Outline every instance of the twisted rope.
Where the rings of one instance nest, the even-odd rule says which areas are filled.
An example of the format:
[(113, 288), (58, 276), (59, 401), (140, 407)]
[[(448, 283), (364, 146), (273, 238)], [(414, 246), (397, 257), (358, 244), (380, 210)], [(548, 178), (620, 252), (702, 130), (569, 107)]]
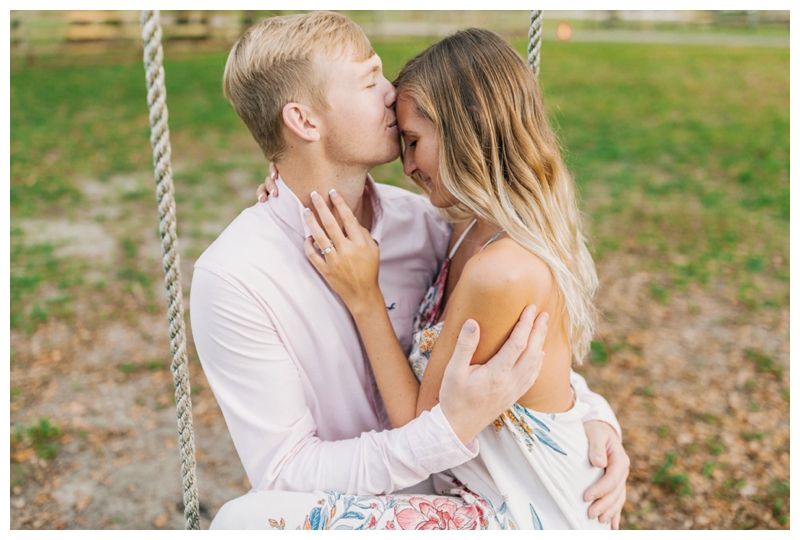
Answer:
[(151, 135), (159, 219), (159, 230), (162, 243), (163, 265), (167, 295), (169, 330), (172, 359), (171, 367), (175, 389), (175, 398), (177, 410), (184, 509), (187, 529), (199, 529), (199, 506), (195, 475), (196, 468), (194, 439), (188, 370), (180, 270), (180, 259), (177, 247), (176, 220), (176, 211), (170, 159), (171, 155), (164, 75), (159, 11), (142, 11), (140, 19), (142, 31)]
[(527, 50), (528, 54), (528, 62), (536, 76), (538, 77), (540, 64), (540, 55), (542, 31), (542, 10), (533, 10), (531, 12), (529, 33), (528, 35), (529, 41)]

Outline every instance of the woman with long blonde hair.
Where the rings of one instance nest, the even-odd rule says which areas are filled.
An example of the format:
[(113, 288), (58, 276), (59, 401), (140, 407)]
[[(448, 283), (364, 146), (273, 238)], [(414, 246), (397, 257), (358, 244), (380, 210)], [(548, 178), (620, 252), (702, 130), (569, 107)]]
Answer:
[(520, 55), (495, 32), (470, 28), (446, 38), (408, 62), (395, 81), (398, 93), (396, 109), (403, 145), (403, 169), (454, 224), (449, 255), (419, 309), (414, 324), (414, 349), (408, 360), (397, 342), (378, 283), (379, 249), (368, 230), (359, 226), (342, 198), (331, 192), (331, 201), (345, 229), (340, 229), (321, 196), (314, 203), (325, 229), (309, 211), (306, 219), (317, 246), (330, 246), (320, 254), (308, 239), (306, 250), (311, 261), (347, 305), (359, 329), (392, 425), (401, 426), (436, 405), (447, 361), (451, 357), (462, 325), (470, 319), (479, 322), (480, 342), (473, 363), (487, 362), (507, 339), (525, 306), (533, 304), (550, 315), (543, 366), (535, 383), (519, 401), (479, 435), (480, 456), (436, 478), (437, 489), (467, 489), (488, 500), (497, 509), (506, 504), (516, 528), (609, 528), (588, 516), (583, 492), (603, 475), (603, 470), (590, 466), (582, 419), (587, 406), (578, 400), (570, 382), (571, 366), (585, 357), (595, 328), (596, 271), (586, 245), (572, 180), (562, 160), (555, 135), (548, 124), (537, 80)]

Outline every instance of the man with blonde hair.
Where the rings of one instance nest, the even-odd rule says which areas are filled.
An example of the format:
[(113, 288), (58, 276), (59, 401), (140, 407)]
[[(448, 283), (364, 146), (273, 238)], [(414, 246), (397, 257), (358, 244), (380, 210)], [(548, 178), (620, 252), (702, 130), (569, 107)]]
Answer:
[[(270, 18), (249, 29), (234, 45), (225, 68), (224, 92), (268, 159), (279, 164), (279, 196), (244, 210), (196, 262), (191, 295), (192, 331), (204, 369), (254, 490), (224, 505), (211, 528), (507, 528), (512, 517), (465, 488), (435, 496), (429, 477), (477, 456), (475, 436), (521, 396), (533, 384), (539, 369), (547, 319), (527, 308), (505, 346), (485, 366), (468, 365), (480, 337), (476, 322), (466, 322), (441, 386), (440, 404), (401, 428), (392, 429), (378, 393), (358, 333), (346, 307), (305, 257), (304, 242), (310, 235), (304, 215), (321, 194), (340, 195), (381, 246), (380, 283), (397, 337), (406, 351), (411, 347), (411, 318), (444, 258), (451, 230), (424, 198), (401, 189), (375, 184), (367, 173), (373, 167), (396, 159), (400, 151), (394, 108), (395, 88), (383, 77), (381, 62), (361, 29), (342, 15), (326, 12)], [(589, 391), (583, 379), (575, 375), (575, 391), (594, 408), (585, 420), (591, 444), (609, 454), (609, 472), (593, 489), (603, 510), (617, 514), (624, 500), (625, 456), (616, 434), (619, 424), (604, 399)], [(336, 246), (318, 246), (324, 255)]]

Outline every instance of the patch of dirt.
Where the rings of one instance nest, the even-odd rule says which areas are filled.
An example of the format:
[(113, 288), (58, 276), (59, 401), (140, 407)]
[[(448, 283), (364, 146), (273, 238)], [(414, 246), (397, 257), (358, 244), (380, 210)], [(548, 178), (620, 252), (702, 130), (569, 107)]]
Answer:
[[(30, 338), (13, 331), (11, 340), (15, 353), (11, 370), (12, 387), (19, 393), (12, 400), (12, 426), (31, 426), (44, 417), (62, 429), (56, 458), (48, 461), (37, 456), (26, 443), (12, 445), (12, 529), (28, 528), (129, 529), (184, 527), (176, 414), (174, 403), (166, 320), (160, 315), (140, 315), (136, 326), (113, 321), (90, 330), (76, 330), (61, 322), (42, 324)], [(220, 412), (196, 359), (191, 360), (190, 371), (198, 465), (197, 473), (203, 523), (205, 528), (223, 503), (245, 493), (249, 486)]]
[(622, 255), (599, 265), (601, 284), (599, 305), (605, 316), (596, 339), (603, 341), (609, 354), (603, 365), (588, 364), (581, 369), (591, 388), (607, 397), (622, 426), (625, 447), (632, 461), (623, 526), (631, 528), (697, 528), (702, 529), (789, 528), (789, 309), (785, 308), (752, 312), (738, 302), (735, 293), (723, 287), (690, 287), (682, 294), (674, 290), (667, 306), (651, 298), (646, 285), (656, 276), (625, 271), (637, 267), (635, 257)]
[(116, 247), (114, 239), (101, 224), (90, 221), (77, 222), (63, 219), (55, 220), (29, 219), (16, 220), (15, 225), (21, 228), (27, 244), (44, 244), (49, 243), (56, 246), (53, 255), (59, 258), (83, 257), (105, 263), (110, 262), (113, 258)]

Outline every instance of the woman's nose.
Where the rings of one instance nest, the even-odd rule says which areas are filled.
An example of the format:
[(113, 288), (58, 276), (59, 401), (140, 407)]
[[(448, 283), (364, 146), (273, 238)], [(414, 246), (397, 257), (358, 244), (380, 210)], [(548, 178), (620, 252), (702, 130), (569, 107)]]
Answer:
[(413, 175), (416, 170), (416, 166), (413, 159), (413, 150), (406, 148), (405, 152), (404, 152), (402, 161), (404, 174), (409, 177)]

